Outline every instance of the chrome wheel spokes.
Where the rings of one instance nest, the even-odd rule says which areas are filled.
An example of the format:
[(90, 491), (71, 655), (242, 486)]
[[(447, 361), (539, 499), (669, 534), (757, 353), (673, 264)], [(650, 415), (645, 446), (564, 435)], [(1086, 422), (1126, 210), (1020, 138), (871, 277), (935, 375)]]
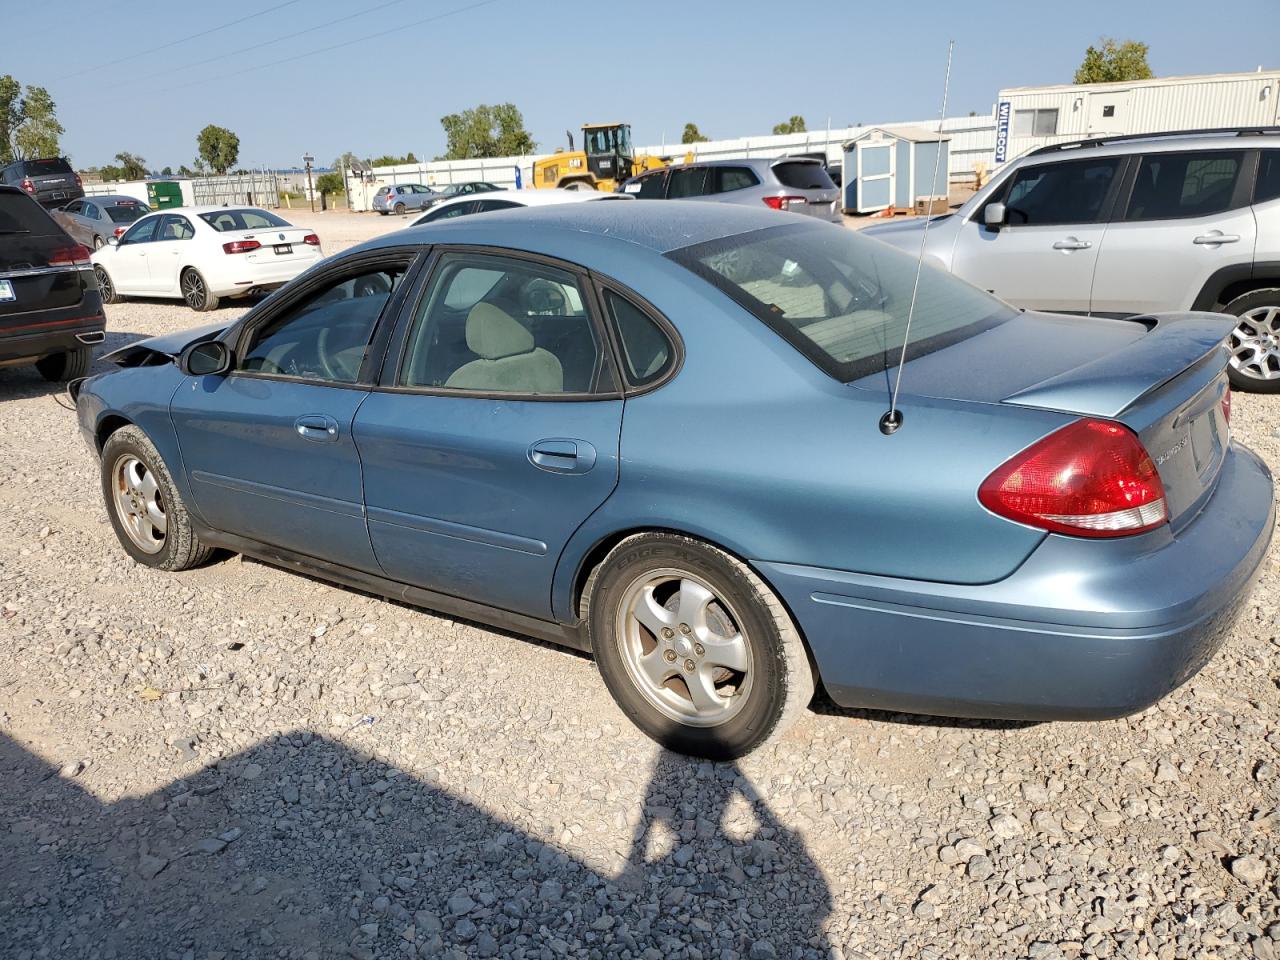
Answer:
[(1246, 376), (1256, 379), (1270, 380), (1280, 378), (1280, 305), (1257, 307), (1247, 311), (1238, 318), (1238, 323), (1228, 339), (1231, 355), (1230, 364)]
[(124, 454), (117, 461), (112, 471), (113, 504), (118, 518), (132, 542), (145, 552), (153, 554), (163, 549), (167, 530), (167, 519), (160, 490), (155, 476), (140, 459), (131, 454)]

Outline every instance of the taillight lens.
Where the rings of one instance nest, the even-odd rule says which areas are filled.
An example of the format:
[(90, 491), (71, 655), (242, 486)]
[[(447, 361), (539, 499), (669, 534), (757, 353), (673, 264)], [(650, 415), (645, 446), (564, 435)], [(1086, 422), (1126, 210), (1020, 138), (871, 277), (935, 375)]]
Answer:
[(226, 243), (222, 245), (225, 254), (238, 254), (247, 253), (261, 248), (261, 243), (255, 240), (239, 240)]
[(784, 211), (788, 209), (788, 204), (795, 202), (806, 202), (806, 198), (802, 196), (780, 196), (778, 197), (767, 197), (763, 198), (764, 203), (772, 209), (777, 210)]
[(81, 177), (77, 174), (73, 174), (77, 187), (83, 187), (83, 182)]
[(1086, 537), (1118, 537), (1149, 531), (1169, 520), (1163, 484), (1152, 460), (1135, 434), (1123, 425), (1107, 420), (1082, 419), (1058, 430), (1016, 455), (990, 475), (979, 488), (979, 502), (997, 515), (1046, 530)]
[(320, 239), (317, 234), (312, 233), (306, 235), (303, 239), (304, 244), (318, 246), (320, 245)]
[(30, 178), (24, 178), (20, 185), (23, 190), (33, 195), (36, 191), (34, 183)]
[(123, 235), (127, 228), (124, 226), (118, 226), (114, 228), (114, 236), (118, 238)]
[(78, 244), (57, 248), (50, 253), (49, 260), (49, 266), (77, 266), (90, 264), (90, 251), (86, 246)]
[(1232, 407), (1232, 391), (1228, 385), (1220, 402), (1222, 412), (1227, 423), (1230, 423)]

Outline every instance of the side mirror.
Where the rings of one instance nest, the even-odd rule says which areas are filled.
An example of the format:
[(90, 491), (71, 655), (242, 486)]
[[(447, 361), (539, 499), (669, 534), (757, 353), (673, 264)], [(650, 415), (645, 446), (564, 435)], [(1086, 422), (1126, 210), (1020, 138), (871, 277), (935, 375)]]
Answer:
[(232, 353), (225, 343), (216, 340), (194, 343), (184, 349), (178, 360), (179, 369), (185, 374), (192, 376), (220, 375), (225, 373), (232, 367)]
[(998, 230), (1005, 224), (1007, 215), (1005, 204), (998, 202), (994, 202), (986, 205), (983, 215), (984, 225), (994, 230)]
[(107, 244), (110, 246), (119, 246), (119, 238), (115, 236), (112, 236), (107, 239)]

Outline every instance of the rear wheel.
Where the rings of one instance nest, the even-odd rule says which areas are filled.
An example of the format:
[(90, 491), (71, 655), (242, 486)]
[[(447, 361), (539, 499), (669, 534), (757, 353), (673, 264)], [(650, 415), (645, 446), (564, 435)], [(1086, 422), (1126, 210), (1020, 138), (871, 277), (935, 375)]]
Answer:
[(49, 381), (66, 381), (87, 376), (93, 360), (93, 349), (89, 346), (84, 346), (45, 357), (37, 361), (36, 368), (43, 378)]
[(403, 216), (406, 211), (406, 206), (402, 203), (396, 203), (394, 206), (394, 213), (398, 216)]
[(1271, 393), (1280, 392), (1280, 288), (1268, 288), (1247, 293), (1226, 305), (1224, 312), (1237, 317), (1238, 321), (1228, 339), (1231, 356), (1227, 373), (1233, 386), (1244, 391)]
[(219, 304), (219, 298), (211, 293), (203, 276), (194, 268), (187, 268), (181, 275), (180, 285), (184, 300), (191, 309), (200, 312), (215, 310)]
[(143, 431), (132, 425), (121, 428), (108, 438), (101, 455), (101, 478), (104, 497), (110, 521), (124, 549), (137, 562), (153, 568), (170, 571), (183, 570), (207, 561), (213, 551), (200, 542), (193, 528), (190, 517), (157, 450)]
[(100, 265), (95, 265), (94, 270), (95, 278), (97, 282), (101, 299), (104, 304), (112, 304), (120, 302), (122, 298), (118, 293), (107, 271)]
[(619, 706), (647, 735), (671, 750), (721, 760), (742, 756), (789, 727), (802, 714), (814, 693), (814, 677), (803, 642), (782, 603), (749, 567), (721, 550), (687, 537), (662, 532), (629, 537), (608, 555), (592, 579), (587, 617), (599, 670)]

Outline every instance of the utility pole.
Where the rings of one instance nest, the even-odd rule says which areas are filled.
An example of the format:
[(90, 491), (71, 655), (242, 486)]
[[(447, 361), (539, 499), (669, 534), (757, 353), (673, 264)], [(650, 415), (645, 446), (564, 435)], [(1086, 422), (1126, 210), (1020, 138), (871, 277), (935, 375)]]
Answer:
[(309, 154), (304, 154), (303, 159), (307, 176), (308, 192), (311, 212), (315, 212), (314, 195), (311, 172), (314, 157)]

